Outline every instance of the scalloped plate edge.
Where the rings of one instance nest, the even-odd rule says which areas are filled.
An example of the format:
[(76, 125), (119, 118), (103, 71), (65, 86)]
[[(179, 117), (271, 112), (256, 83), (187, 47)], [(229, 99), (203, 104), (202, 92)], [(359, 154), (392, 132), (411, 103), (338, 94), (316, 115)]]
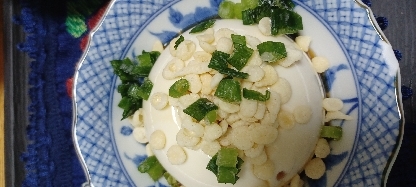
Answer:
[[(403, 137), (405, 120), (401, 97), (402, 97), (401, 88), (401, 81), (400, 68), (398, 68), (396, 75), (396, 79), (395, 83), (396, 87), (395, 94), (396, 92), (396, 101), (398, 110), (400, 117), (400, 125), (399, 134), (397, 138), (396, 144), (388, 160), (382, 176), (382, 186), (386, 186), (389, 174), (396, 159), (399, 152)], [(72, 133), (72, 139), (77, 156), (80, 161), (86, 177), (86, 182), (81, 186), (86, 187), (93, 186), (91, 183), (91, 179), (89, 171), (84, 159), (81, 154), (76, 135), (77, 113), (77, 104), (75, 99), (73, 99), (72, 102), (73, 106)], [(83, 63), (88, 53), (90, 46), (91, 40), (95, 33), (101, 26), (107, 15), (109, 11), (117, 0), (111, 0), (108, 4), (106, 9), (104, 13), (96, 27), (90, 31), (88, 35), (88, 39), (87, 48), (86, 48), (77, 64), (76, 70), (74, 76), (74, 80), (78, 79), (79, 70)], [(373, 14), (371, 9), (360, 0), (354, 0), (357, 4), (366, 10), (369, 19), (374, 29), (377, 33), (381, 40), (385, 42), (391, 46), (391, 45), (387, 38), (381, 29), (378, 25), (376, 19)], [(76, 91), (77, 83), (75, 80), (72, 91), (73, 97), (76, 98)]]
[(117, 0), (112, 0), (106, 5), (107, 7), (95, 28), (92, 29), (88, 35), (88, 41), (86, 45), (87, 46), (80, 59), (77, 63), (74, 76), (73, 77), (74, 79), (72, 91), (72, 101), (73, 109), (72, 126), (71, 131), (72, 129), (72, 139), (77, 157), (80, 162), (85, 174), (86, 180), (82, 185), (82, 187), (93, 187), (93, 184), (91, 182), (91, 178), (89, 170), (80, 150), (76, 134), (77, 116), (77, 111), (76, 92), (77, 84), (76, 80), (78, 79), (79, 71), (89, 51), (91, 41), (94, 35), (98, 30), (101, 26), (106, 17), (116, 1), (119, 1)]
[[(398, 112), (400, 116), (399, 127), (399, 134), (397, 138), (395, 147), (394, 147), (385, 167), (382, 176), (382, 185), (383, 187), (387, 185), (387, 183), (388, 177), (399, 152), (402, 142), (403, 138), (405, 121), (402, 100), (401, 85), (401, 81), (400, 66), (397, 70), (395, 83), (396, 105), (397, 103)], [(376, 19), (371, 9), (371, 8), (366, 5), (360, 0), (354, 0), (357, 4), (366, 10), (367, 14), (368, 17), (374, 29), (377, 33), (381, 40), (385, 42), (389, 45), (391, 46), (391, 44), (377, 23)]]

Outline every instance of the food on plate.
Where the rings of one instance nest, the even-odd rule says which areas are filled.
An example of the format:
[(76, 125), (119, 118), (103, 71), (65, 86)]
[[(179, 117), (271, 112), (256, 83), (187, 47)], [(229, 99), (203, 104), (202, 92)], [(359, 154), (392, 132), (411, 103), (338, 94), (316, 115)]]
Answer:
[[(172, 181), (177, 179), (185, 185), (223, 185), (220, 183), (230, 183), (239, 186), (281, 186), (287, 184), (294, 186), (301, 185), (302, 181), (298, 174), (304, 170), (307, 177), (314, 179), (320, 178), (326, 171), (323, 160), (331, 152), (326, 139), (339, 140), (342, 136), (342, 128), (323, 124), (333, 119), (351, 119), (351, 117), (340, 112), (342, 101), (332, 98), (324, 98), (316, 73), (323, 73), (330, 65), (325, 57), (315, 56), (310, 62), (304, 52), (308, 51), (311, 38), (306, 36), (297, 36), (294, 42), (281, 34), (296, 33), (301, 27), (301, 20), (296, 13), (292, 11), (294, 4), (282, 0), (278, 6), (262, 0), (254, 6), (242, 3), (223, 2), (218, 13), (225, 18), (241, 18), (244, 24), (259, 23), (255, 25), (243, 25), (238, 20), (210, 20), (203, 22), (172, 40), (164, 50), (160, 42), (156, 42), (152, 52), (144, 52), (135, 59), (140, 63), (135, 63), (128, 59), (111, 61), (116, 73), (123, 83), (118, 86), (118, 91), (122, 96), (119, 106), (124, 110), (122, 118), (129, 118), (135, 128), (133, 134), (135, 139), (141, 143), (150, 142), (146, 147), (149, 157), (138, 166), (140, 172), (149, 174), (153, 180), (157, 180), (167, 171), (165, 178)], [(156, 164), (157, 169), (151, 170), (148, 162), (164, 165), (163, 170)], [(233, 11), (232, 7), (243, 7), (241, 16)], [(294, 23), (290, 24), (285, 20), (281, 20), (282, 14), (292, 19)], [(205, 170), (212, 172), (210, 176), (205, 176)], [(265, 11), (262, 16), (257, 15), (258, 11)], [(304, 88), (307, 79), (309, 88)], [(199, 172), (205, 177), (198, 176)], [(326, 109), (326, 116), (322, 115)]]

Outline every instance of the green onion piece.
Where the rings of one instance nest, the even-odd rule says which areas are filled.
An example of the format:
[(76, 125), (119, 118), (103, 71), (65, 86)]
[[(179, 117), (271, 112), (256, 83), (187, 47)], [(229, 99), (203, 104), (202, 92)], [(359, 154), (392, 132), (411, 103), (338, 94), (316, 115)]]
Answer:
[(149, 98), (151, 91), (153, 87), (153, 83), (147, 78), (145, 78), (143, 84), (139, 86), (138, 84), (134, 84), (129, 88), (128, 92), (128, 96), (129, 96), (136, 99), (142, 99), (146, 100)]
[(156, 181), (160, 179), (166, 171), (163, 167), (159, 162), (158, 160), (147, 172), (149, 176), (154, 180), (152, 181)]
[(249, 75), (250, 74), (248, 74), (244, 72), (240, 72), (236, 70), (230, 68), (226, 68), (226, 69), (217, 70), (222, 74), (227, 75), (233, 77), (244, 79), (247, 79)]
[(219, 109), (218, 108), (218, 106), (217, 106), (206, 98), (201, 98), (196, 101), (183, 110), (183, 112), (189, 115), (198, 121), (202, 120), (210, 111)]
[(227, 62), (230, 55), (224, 52), (218, 51), (214, 51), (212, 54), (212, 55), (209, 65), (208, 63), (208, 67), (216, 70), (219, 71), (222, 69), (224, 69), (228, 68), (228, 66)]
[(231, 38), (234, 45), (237, 44), (246, 45), (246, 37), (242, 35), (232, 34), (231, 33)]
[(244, 162), (244, 160), (239, 157), (237, 157), (237, 163), (236, 167), (238, 170), (239, 173), (241, 170), (242, 165)]
[(118, 108), (119, 107), (125, 110), (130, 108), (132, 104), (131, 99), (130, 99), (127, 97), (123, 97), (118, 104)]
[(138, 64), (134, 63), (127, 56), (125, 59), (121, 60), (113, 60), (112, 59), (111, 64), (114, 70), (114, 73), (120, 78), (122, 82), (131, 81), (135, 81), (140, 77), (147, 77), (149, 73), (160, 54), (160, 52), (155, 51), (149, 52), (143, 51), (142, 54), (136, 57)]
[(154, 64), (155, 64), (155, 63), (160, 55), (161, 53), (158, 51), (153, 51), (147, 52), (143, 50), (142, 53), (143, 54), (148, 54), (150, 55), (151, 63)]
[(238, 150), (235, 148), (228, 148), (224, 147), (220, 149), (217, 154), (218, 154), (216, 162), (216, 165), (221, 167), (232, 167), (236, 168), (236, 166), (238, 162), (237, 158), (238, 156)]
[(265, 101), (267, 101), (270, 97), (270, 91), (266, 90), (266, 93), (264, 95), (261, 93), (257, 91), (253, 90), (248, 90), (250, 89), (243, 88), (243, 97), (250, 100)]
[(228, 64), (227, 62), (230, 56), (229, 54), (219, 51), (215, 51), (212, 53), (212, 57), (209, 64), (208, 63), (208, 67), (218, 71), (219, 72), (226, 75), (239, 78), (246, 79), (248, 76), (248, 74), (243, 72), (240, 72), (236, 70), (229, 68), (228, 69)]
[(138, 60), (138, 65), (134, 66), (130, 73), (138, 77), (147, 77), (149, 74), (152, 68), (154, 63), (152, 57), (153, 56), (149, 53), (143, 53), (135, 58)]
[(244, 162), (239, 156), (238, 158), (238, 150), (234, 148), (229, 148), (223, 147), (211, 158), (207, 165), (206, 169), (207, 169), (215, 174), (219, 183), (230, 183), (235, 184), (235, 182), (240, 178), (236, 175), (241, 171), (241, 167)]
[(145, 160), (140, 163), (138, 167), (138, 171), (142, 172), (140, 173), (145, 173), (149, 171), (149, 169), (153, 167), (154, 165), (155, 167), (156, 162), (158, 162), (157, 158), (155, 157), (157, 156), (150, 156), (145, 159)]
[(139, 84), (132, 84), (134, 85), (130, 86), (127, 92), (128, 96), (133, 98), (136, 99), (142, 99), (141, 94), (141, 92)]
[(190, 32), (191, 33), (198, 33), (204, 31), (209, 28), (213, 26), (215, 22), (215, 20), (211, 19), (212, 20), (208, 20), (200, 23), (195, 26)]
[(165, 171), (164, 175), (163, 175), (167, 182), (171, 187), (180, 187), (181, 185), (182, 184), (178, 182), (170, 173), (166, 172)]
[(190, 86), (189, 87), (189, 82), (185, 79), (178, 79), (169, 89), (169, 96), (173, 97), (174, 98), (178, 98), (186, 94), (187, 94), (188, 90)]
[[(126, 58), (122, 60), (113, 60), (110, 62), (113, 68), (115, 74), (119, 77), (122, 82), (129, 81), (134, 81), (138, 78), (129, 73), (133, 67), (134, 66), (133, 62), (128, 58)], [(126, 71), (127, 69), (127, 73)]]
[(271, 7), (269, 4), (265, 4), (256, 7), (252, 9), (243, 10), (242, 13), (242, 20), (244, 25), (249, 25), (258, 23), (263, 17), (270, 17), (271, 13)]
[(321, 130), (320, 137), (325, 138), (333, 139), (333, 140), (337, 141), (341, 139), (342, 137), (342, 128), (338, 126), (323, 126)]
[(238, 178), (237, 176), (238, 172), (238, 169), (234, 167), (224, 167), (220, 166), (218, 167), (217, 182), (220, 183), (230, 183), (235, 184)]
[(174, 49), (178, 49), (177, 48), (181, 42), (182, 43), (184, 40), (184, 38), (181, 34), (180, 36), (175, 42)]
[(245, 2), (242, 2), (243, 7), (242, 16), (242, 20), (244, 25), (249, 25), (258, 23), (262, 18), (267, 17), (271, 17), (271, 29), (272, 35), (290, 34), (295, 33), (303, 29), (302, 19), (300, 15), (293, 11), (292, 11), (295, 6), (294, 2), (291, 0), (285, 0), (275, 1), (261, 0), (257, 2), (258, 6), (247, 8), (245, 8)]
[(221, 18), (226, 19), (233, 19), (235, 17), (234, 14), (234, 10), (233, 10), (235, 3), (230, 1), (225, 0), (221, 2), (218, 9), (218, 14)]
[(293, 11), (287, 10), (288, 9), (276, 8), (272, 8), (271, 11), (271, 34), (273, 35), (292, 34), (298, 32), (298, 31), (303, 29), (302, 18), (300, 15)]
[(237, 19), (242, 19), (242, 4), (240, 3), (235, 3), (233, 10), (234, 12), (233, 11), (234, 17), (232, 18)]
[(143, 83), (140, 87), (140, 93), (139, 93), (140, 95), (144, 100), (148, 100), (149, 97), (152, 89), (153, 87), (153, 83), (149, 80), (151, 79), (145, 78)]
[(117, 91), (121, 94), (122, 98), (118, 105), (118, 106), (124, 110), (122, 116), (122, 120), (132, 115), (137, 110), (142, 107), (142, 99), (148, 99), (153, 85), (150, 80), (145, 79), (143, 84), (139, 86), (138, 80), (142, 77), (147, 77), (149, 73), (157, 59), (160, 55), (160, 52), (156, 51), (147, 52), (142, 50), (142, 54), (136, 57), (137, 64), (128, 58), (121, 60), (113, 60), (110, 62), (113, 68), (115, 74), (119, 77), (122, 82), (117, 88)]
[(134, 114), (135, 111), (142, 107), (142, 99), (137, 99), (127, 96), (124, 97), (123, 96), (118, 105), (118, 107), (119, 107), (123, 109), (122, 120)]
[(131, 69), (131, 74), (132, 74), (137, 77), (147, 77), (149, 74), (151, 70), (153, 65), (149, 65), (145, 64), (147, 65), (142, 65), (134, 66), (132, 70)]
[(213, 110), (209, 112), (206, 114), (206, 119), (210, 124), (215, 122), (217, 118), (217, 111), (215, 110)]
[(122, 84), (118, 85), (117, 89), (118, 93), (120, 93), (122, 97), (124, 97), (128, 95), (128, 91), (131, 85), (132, 87), (133, 83), (131, 82), (126, 82), (124, 83), (120, 83)]
[(246, 44), (242, 44), (244, 45), (237, 43), (234, 44), (234, 52), (230, 58), (229, 61), (230, 64), (238, 70), (240, 70), (246, 65), (254, 50), (246, 46)]
[(242, 100), (241, 95), (241, 87), (239, 82), (235, 80), (231, 79), (222, 79), (219, 84), (214, 95), (217, 97), (218, 97), (227, 102), (233, 103), (234, 102), (239, 102)]
[(277, 6), (284, 9), (292, 10), (295, 6), (294, 2), (291, 0), (278, 0), (276, 6)]
[(275, 62), (283, 58), (287, 57), (287, 54), (286, 49), (283, 43), (279, 42), (267, 41), (257, 45), (257, 48), (262, 59), (262, 60), (270, 63)]
[(257, 0), (241, 0), (242, 8), (242, 10), (251, 9), (252, 9), (258, 6), (259, 5), (259, 1)]
[(208, 170), (212, 172), (216, 175), (217, 175), (218, 171), (218, 165), (217, 167), (216, 162), (218, 155), (219, 154), (215, 154), (210, 160), (207, 165), (206, 168)]
[(129, 109), (132, 104), (131, 99), (127, 97), (123, 97), (120, 101), (118, 105), (118, 107), (122, 108), (123, 109)]

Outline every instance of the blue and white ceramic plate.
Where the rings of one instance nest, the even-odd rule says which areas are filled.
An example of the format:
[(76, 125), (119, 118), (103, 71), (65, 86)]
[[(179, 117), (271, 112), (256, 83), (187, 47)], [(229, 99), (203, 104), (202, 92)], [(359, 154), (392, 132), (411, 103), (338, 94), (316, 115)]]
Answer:
[[(304, 29), (300, 34), (311, 36), (313, 40), (311, 47), (317, 55), (328, 57), (331, 67), (326, 73), (327, 92), (333, 97), (341, 98), (345, 104), (343, 112), (354, 117), (351, 121), (334, 120), (334, 124), (342, 126), (344, 130), (343, 140), (331, 143), (332, 152), (325, 160), (327, 171), (321, 179), (307, 182), (311, 186), (381, 186), (385, 185), (389, 171), (400, 146), (403, 131), (399, 85), (400, 77), (397, 60), (389, 43), (375, 22), (370, 9), (358, 0), (293, 0), (297, 5), (295, 9), (303, 17)], [(216, 16), (218, 7), (222, 0), (116, 0), (111, 3), (100, 25), (91, 35), (89, 46), (77, 68), (74, 91), (75, 99), (74, 126), (73, 135), (77, 150), (88, 175), (87, 183), (96, 186), (167, 186), (166, 181), (162, 180), (155, 183), (148, 176), (137, 171), (137, 166), (146, 156), (145, 146), (134, 141), (131, 126), (127, 120), (120, 121), (122, 111), (117, 106), (120, 96), (116, 90), (118, 82), (110, 64), (111, 60), (134, 56), (144, 50), (150, 51), (155, 40), (160, 40), (165, 44), (184, 29), (210, 17)]]

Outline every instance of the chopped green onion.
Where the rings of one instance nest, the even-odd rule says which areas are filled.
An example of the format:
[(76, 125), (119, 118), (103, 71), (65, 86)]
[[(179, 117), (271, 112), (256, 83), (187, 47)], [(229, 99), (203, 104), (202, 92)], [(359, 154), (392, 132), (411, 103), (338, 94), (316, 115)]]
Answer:
[[(150, 71), (160, 55), (160, 52), (156, 51), (147, 52), (142, 50), (142, 54), (137, 56), (136, 59), (137, 63), (134, 62), (127, 57), (122, 60), (112, 60), (111, 62), (114, 72), (120, 79), (122, 83), (117, 87), (117, 91), (121, 94), (122, 98), (118, 105), (118, 106), (124, 110), (122, 116), (122, 120), (132, 115), (137, 110), (142, 107), (142, 98), (147, 100), (150, 94), (153, 84), (151, 81), (146, 78), (150, 72)], [(144, 83), (140, 85), (139, 79), (144, 77)]]
[(217, 118), (217, 111), (215, 110), (213, 110), (209, 112), (206, 114), (206, 119), (210, 124), (215, 122)]
[(189, 82), (185, 79), (178, 79), (169, 89), (169, 96), (173, 97), (174, 98), (178, 98), (186, 94), (187, 94), (188, 90), (190, 86), (189, 87)]
[(141, 173), (145, 173), (150, 170), (149, 169), (155, 165), (158, 161), (156, 157), (157, 156), (150, 156), (145, 159), (145, 160), (140, 163), (138, 167), (138, 171), (140, 171)]
[(223, 74), (234, 77), (245, 79), (248, 77), (248, 74), (243, 72), (240, 72), (234, 69), (228, 68), (228, 64), (227, 62), (230, 56), (229, 54), (219, 51), (215, 51), (212, 53), (212, 57), (209, 64), (208, 63), (208, 67), (213, 69), (216, 70), (222, 74)]
[(162, 177), (165, 172), (165, 170), (155, 156), (148, 156), (143, 162), (142, 161), (138, 167), (138, 171), (142, 173), (148, 173), (149, 176), (155, 181), (156, 181), (161, 177)]
[(136, 81), (137, 79), (138, 78), (130, 73), (130, 72), (134, 65), (132, 61), (128, 58), (126, 58), (122, 60), (112, 60), (111, 63), (112, 66), (115, 74), (119, 77), (122, 82), (129, 81)]
[(155, 63), (160, 55), (161, 53), (158, 51), (153, 51), (147, 52), (143, 50), (142, 53), (142, 55), (147, 54), (151, 55), (150, 56), (151, 62), (153, 64), (155, 64)]
[(254, 50), (246, 46), (246, 44), (235, 43), (234, 46), (234, 52), (230, 58), (229, 61), (230, 64), (238, 70), (240, 70), (246, 65)]
[(242, 35), (232, 34), (231, 33), (231, 37), (233, 44), (237, 44), (246, 45), (246, 37)]
[(250, 90), (245, 88), (243, 88), (243, 97), (250, 100), (265, 101), (267, 101), (270, 97), (270, 91), (266, 90), (266, 92), (264, 96), (263, 94), (259, 92), (254, 90)]
[(244, 162), (244, 160), (242, 158), (238, 157), (237, 158), (237, 163), (236, 167), (238, 170), (239, 173)]
[(270, 17), (271, 11), (271, 6), (268, 4), (264, 4), (266, 5), (261, 5), (256, 7), (252, 9), (247, 9), (243, 11), (242, 12), (242, 20), (244, 25), (249, 25), (258, 23), (263, 17)]
[(233, 12), (234, 17), (232, 18), (238, 19), (242, 19), (242, 4), (240, 3), (235, 3), (233, 8), (234, 14)]
[(218, 108), (218, 106), (217, 106), (206, 98), (201, 98), (196, 101), (183, 110), (183, 112), (189, 115), (198, 121), (202, 120), (210, 111), (219, 109)]
[(208, 20), (200, 23), (195, 26), (190, 32), (191, 33), (196, 33), (204, 31), (209, 28), (213, 26), (215, 22), (215, 20), (211, 19), (212, 20)]
[(338, 126), (323, 126), (321, 130), (320, 137), (325, 138), (333, 139), (333, 140), (337, 141), (341, 139), (342, 137), (342, 128)]
[(218, 9), (218, 14), (221, 18), (226, 19), (233, 19), (235, 17), (234, 14), (234, 7), (235, 3), (230, 1), (225, 0), (221, 2)]
[(258, 6), (259, 2), (258, 0), (241, 0), (242, 8), (242, 10), (251, 9), (252, 9)]
[(239, 82), (235, 80), (231, 79), (222, 79), (219, 84), (214, 95), (219, 98), (227, 102), (233, 103), (234, 102), (240, 102), (242, 98), (241, 97), (241, 87)]
[(156, 162), (154, 166), (150, 168), (147, 172), (149, 175), (153, 180), (153, 181), (157, 181), (158, 180), (162, 177), (166, 170), (163, 167), (159, 162)]
[(123, 96), (118, 105), (118, 107), (119, 107), (123, 109), (122, 120), (134, 114), (135, 111), (142, 107), (142, 99), (137, 99), (127, 96), (124, 97)]
[(219, 70), (220, 73), (226, 75), (233, 77), (244, 79), (247, 79), (249, 75), (249, 74), (244, 72), (240, 72), (236, 70), (230, 68), (226, 68), (226, 69)]
[(295, 7), (295, 6), (294, 2), (291, 0), (279, 0), (278, 2), (277, 0), (276, 6), (277, 6), (284, 9), (291, 10)]
[(164, 175), (163, 175), (167, 182), (171, 187), (180, 187), (181, 185), (182, 184), (178, 182), (170, 173), (166, 172), (165, 171)]
[(273, 35), (292, 34), (298, 32), (298, 31), (303, 29), (302, 18), (300, 15), (293, 11), (285, 9), (279, 8), (272, 8), (271, 11), (271, 34)]
[(147, 77), (149, 74), (154, 64), (153, 60), (152, 62), (152, 57), (150, 53), (144, 53), (141, 55), (137, 56), (138, 65), (133, 67), (130, 73), (139, 77)]
[(224, 52), (220, 51), (214, 51), (212, 54), (212, 55), (209, 65), (208, 63), (208, 67), (216, 70), (219, 71), (222, 69), (228, 68), (228, 66), (227, 62), (230, 55)]
[(224, 167), (220, 166), (218, 167), (217, 182), (220, 183), (230, 183), (235, 184), (238, 178), (237, 173), (238, 175), (238, 169), (234, 167)]
[(236, 165), (238, 162), (237, 158), (238, 154), (238, 149), (234, 148), (224, 148), (226, 147), (222, 148), (218, 151), (218, 156), (216, 161), (216, 165), (218, 166), (229, 167), (236, 167)]
[(244, 4), (242, 1), (243, 7), (242, 16), (242, 20), (244, 25), (249, 25), (258, 23), (262, 18), (266, 17), (270, 17), (271, 21), (271, 31), (272, 35), (291, 34), (295, 33), (303, 29), (302, 19), (300, 15), (293, 11), (293, 8), (296, 6), (292, 0), (285, 0), (275, 1), (261, 0), (258, 2), (258, 6), (250, 8), (244, 9)]
[(281, 59), (287, 57), (287, 54), (286, 49), (284, 44), (280, 42), (267, 41), (257, 45), (257, 48), (261, 57), (263, 61), (270, 62), (276, 62), (276, 61)]
[(128, 95), (128, 91), (131, 85), (132, 87), (132, 85), (136, 83), (128, 82), (124, 82), (126, 83), (120, 83), (122, 84), (118, 85), (117, 89), (118, 93), (120, 93), (122, 97), (124, 97)]
[(217, 175), (218, 171), (218, 165), (217, 167), (216, 162), (218, 155), (219, 154), (215, 154), (210, 160), (207, 165), (206, 168), (208, 170), (212, 172), (216, 175)]
[(114, 70), (114, 73), (120, 78), (122, 82), (131, 81), (136, 81), (140, 77), (147, 77), (150, 72), (150, 71), (160, 54), (160, 52), (155, 51), (149, 52), (143, 51), (141, 55), (137, 56), (136, 58), (138, 62), (137, 64), (132, 62), (127, 56), (125, 59), (121, 60), (113, 60), (112, 59), (111, 64)]
[(129, 96), (136, 99), (141, 99), (148, 100), (149, 97), (152, 89), (153, 87), (153, 83), (147, 78), (145, 78), (143, 84), (139, 86), (138, 84), (134, 84), (129, 88), (128, 92), (128, 96)]
[(147, 64), (155, 64), (155, 63), (157, 59), (160, 55), (160, 52), (159, 51), (155, 51), (147, 52), (143, 50), (141, 55), (137, 56), (137, 59), (139, 63), (139, 66), (143, 64), (144, 62), (147, 66)]
[(174, 49), (178, 49), (177, 48), (181, 42), (182, 43), (184, 40), (184, 38), (181, 34), (180, 36), (175, 42)]
[(210, 160), (207, 165), (206, 169), (207, 169), (215, 174), (219, 183), (230, 183), (235, 184), (239, 177), (236, 175), (241, 171), (241, 167), (244, 161), (240, 158), (238, 156), (238, 150), (234, 148), (229, 148), (223, 147), (216, 153)]

